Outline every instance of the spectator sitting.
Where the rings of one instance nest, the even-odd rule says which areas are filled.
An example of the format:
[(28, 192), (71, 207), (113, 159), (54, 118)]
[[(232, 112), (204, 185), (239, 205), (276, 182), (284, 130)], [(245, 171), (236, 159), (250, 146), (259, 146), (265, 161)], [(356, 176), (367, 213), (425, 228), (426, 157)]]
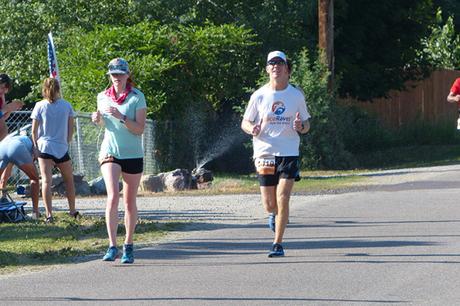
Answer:
[(39, 195), (39, 178), (38, 171), (33, 161), (36, 157), (31, 139), (27, 136), (15, 136), (9, 137), (0, 142), (0, 188), (4, 191), (8, 179), (10, 175), (13, 164), (17, 166), (21, 170), (28, 176), (30, 180), (33, 211), (32, 212), (32, 219), (38, 219), (39, 217), (38, 201)]

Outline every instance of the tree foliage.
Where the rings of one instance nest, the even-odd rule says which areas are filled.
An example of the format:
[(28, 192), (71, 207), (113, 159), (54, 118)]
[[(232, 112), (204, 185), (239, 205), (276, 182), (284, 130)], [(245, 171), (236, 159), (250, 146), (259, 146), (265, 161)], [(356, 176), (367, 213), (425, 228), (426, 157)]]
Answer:
[(63, 0), (57, 1), (47, 0), (43, 1), (39, 0), (0, 0), (0, 26), (2, 30), (0, 37), (0, 52), (2, 56), (0, 60), (0, 70), (7, 72), (22, 82), (35, 84), (47, 75), (46, 46), (46, 37), (48, 32), (63, 33), (68, 29), (77, 26), (83, 31), (90, 30), (99, 24), (127, 25), (139, 22), (140, 20), (135, 13), (139, 8), (135, 5), (136, 1), (118, 0), (100, 0), (96, 1), (76, 0)]
[(235, 23), (244, 26), (253, 30), (261, 43), (260, 51), (265, 54), (272, 50), (276, 50), (280, 49), (292, 54), (306, 47), (315, 49), (317, 40), (316, 36), (317, 22), (316, 16), (317, 12), (317, 1), (280, 0), (268, 0), (264, 1), (248, 0), (214, 0), (210, 1), (198, 1), (198, 5), (193, 8), (196, 18), (196, 22), (202, 23), (207, 19), (219, 24), (230, 23)]
[(334, 94), (328, 90), (328, 81), (329, 73), (326, 66), (321, 58), (322, 54), (316, 60), (312, 60), (307, 50), (303, 49), (299, 54), (297, 58), (295, 59), (291, 82), (303, 89), (310, 114), (311, 114), (311, 129), (302, 143), (301, 148), (302, 167), (312, 169), (324, 168), (333, 169), (337, 169), (346, 168), (353, 164), (353, 159), (350, 153), (346, 151), (342, 138), (340, 124)]
[(154, 114), (156, 118), (174, 118), (183, 113), (187, 105), (193, 104), (200, 105), (212, 110), (220, 110), (221, 104), (241, 96), (241, 86), (249, 86), (247, 76), (255, 73), (248, 60), (251, 56), (251, 47), (255, 44), (251, 32), (242, 28), (230, 25), (216, 26), (209, 24), (205, 27), (193, 26), (177, 26), (161, 25), (157, 22), (142, 22), (131, 26), (101, 26), (86, 34), (74, 35), (79, 29), (68, 32), (62, 40), (67, 42), (61, 55), (63, 86), (67, 98), (75, 103), (77, 109), (88, 111), (94, 110), (94, 101), (96, 94), (107, 86), (106, 66), (111, 57), (124, 57), (130, 64), (135, 81), (146, 96), (149, 113)]
[(408, 0), (404, 1), (396, 0), (378, 1), (356, 0), (336, 0), (335, 5), (335, 55), (336, 71), (341, 77), (342, 81), (339, 91), (342, 96), (349, 95), (364, 100), (385, 96), (390, 89), (402, 89), (406, 80), (422, 77), (423, 69), (428, 63), (418, 61), (417, 52), (421, 47), (421, 39), (429, 34), (429, 25), (433, 23), (433, 6), (431, 0)]
[(433, 0), (434, 6), (436, 8), (440, 8), (443, 13), (442, 12), (442, 17), (443, 19), (447, 19), (448, 17), (452, 16), (453, 21), (455, 28), (455, 29), (458, 33), (460, 30), (460, 18), (453, 18), (456, 16), (460, 16), (460, 1), (456, 0)]
[(419, 53), (419, 58), (428, 61), (434, 68), (455, 69), (460, 69), (460, 36), (456, 34), (453, 15), (448, 17), (445, 23), (443, 21), (442, 14), (442, 10), (438, 8), (437, 17), (437, 24), (431, 26), (431, 34), (427, 37), (422, 39), (422, 44), (423, 48)]
[[(428, 63), (419, 60), (417, 52), (421, 47), (420, 39), (430, 33), (428, 28), (434, 21), (434, 6), (432, 0), (413, 0), (401, 1), (397, 0), (379, 1), (357, 0), (336, 0), (334, 9), (335, 53), (336, 72), (343, 80), (338, 92), (343, 96), (352, 96), (364, 100), (385, 96), (390, 89), (402, 89), (406, 80), (419, 78), (424, 76)], [(282, 49), (292, 57), (306, 47), (313, 54), (317, 47), (318, 20), (317, 15), (317, 1), (304, 1), (292, 0), (274, 1), (232, 0), (194, 1), (188, 0), (196, 4), (189, 7), (188, 12), (183, 6), (181, 12), (183, 21), (201, 24), (207, 20), (219, 24), (233, 22), (253, 29), (261, 43), (258, 51), (264, 54), (273, 49)], [(436, 0), (447, 5), (455, 5), (449, 0)], [(261, 68), (263, 63), (259, 61)]]
[[(252, 0), (96, 0), (64, 0), (60, 1), (27, 0), (17, 1), (1, 0), (0, 23), (3, 31), (0, 41), (0, 70), (8, 72), (21, 82), (35, 84), (47, 74), (46, 51), (46, 34), (51, 30), (56, 33), (59, 53), (63, 41), (58, 40), (65, 32), (76, 27), (80, 32), (73, 32), (76, 36), (95, 29), (100, 25), (131, 26), (143, 21), (157, 21), (162, 24), (206, 27), (207, 23), (222, 25), (231, 23), (251, 30), (256, 35), (254, 51), (264, 54), (273, 49), (282, 49), (292, 56), (304, 48), (315, 50), (317, 42), (317, 1), (281, 0), (256, 1)], [(335, 0), (335, 52), (336, 72), (342, 76), (341, 94), (354, 96), (363, 99), (384, 96), (388, 90), (401, 88), (405, 80), (418, 77), (421, 70), (415, 65), (424, 64), (416, 61), (417, 51), (421, 46), (420, 39), (426, 36), (433, 21), (433, 0), (384, 1), (350, 0)], [(454, 9), (460, 7), (454, 0), (434, 0), (438, 4)], [(263, 65), (263, 56), (254, 55), (251, 59), (260, 69)]]

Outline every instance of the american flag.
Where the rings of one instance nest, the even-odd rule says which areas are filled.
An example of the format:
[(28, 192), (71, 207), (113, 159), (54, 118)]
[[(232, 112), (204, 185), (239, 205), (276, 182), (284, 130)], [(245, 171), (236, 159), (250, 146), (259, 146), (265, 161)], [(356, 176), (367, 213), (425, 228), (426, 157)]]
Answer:
[(50, 77), (55, 78), (59, 80), (59, 72), (58, 67), (56, 54), (53, 39), (51, 31), (48, 35), (48, 61), (50, 73)]

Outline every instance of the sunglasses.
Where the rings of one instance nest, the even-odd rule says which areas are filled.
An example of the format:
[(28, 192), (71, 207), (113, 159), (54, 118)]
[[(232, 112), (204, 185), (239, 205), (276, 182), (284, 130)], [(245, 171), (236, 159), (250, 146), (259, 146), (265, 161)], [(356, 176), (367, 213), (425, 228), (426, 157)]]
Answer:
[(108, 66), (109, 70), (119, 70), (126, 71), (127, 69), (125, 65), (110, 65)]
[(286, 63), (282, 60), (271, 60), (267, 62), (267, 64), (272, 66), (279, 65), (285, 65)]

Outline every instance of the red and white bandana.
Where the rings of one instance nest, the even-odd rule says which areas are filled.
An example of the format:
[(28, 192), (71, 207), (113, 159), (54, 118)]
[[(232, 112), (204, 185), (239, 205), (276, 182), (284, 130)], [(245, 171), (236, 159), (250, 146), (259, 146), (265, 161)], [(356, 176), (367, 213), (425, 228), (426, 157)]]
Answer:
[(112, 101), (116, 102), (119, 105), (123, 104), (123, 103), (131, 91), (132, 90), (132, 86), (129, 84), (127, 84), (125, 90), (122, 94), (121, 93), (117, 99), (116, 96), (116, 92), (114, 86), (115, 85), (113, 85), (105, 91), (105, 95), (106, 95), (112, 99)]

